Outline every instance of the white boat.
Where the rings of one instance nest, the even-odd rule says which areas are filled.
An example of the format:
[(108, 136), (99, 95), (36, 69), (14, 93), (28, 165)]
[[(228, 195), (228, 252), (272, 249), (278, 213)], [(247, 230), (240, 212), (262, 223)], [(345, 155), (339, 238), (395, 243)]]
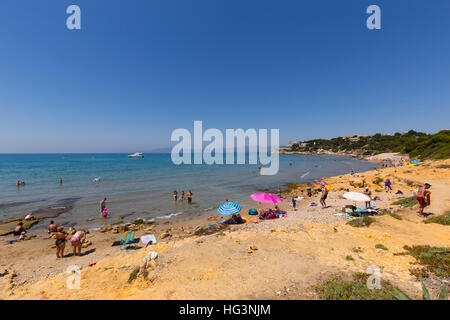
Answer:
[(143, 154), (138, 152), (136, 152), (136, 153), (128, 155), (129, 158), (144, 158)]

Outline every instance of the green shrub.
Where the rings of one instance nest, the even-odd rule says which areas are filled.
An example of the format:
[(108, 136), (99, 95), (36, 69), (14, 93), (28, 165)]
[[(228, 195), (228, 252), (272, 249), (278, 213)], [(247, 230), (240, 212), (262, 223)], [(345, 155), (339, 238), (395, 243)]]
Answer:
[(428, 224), (429, 223), (435, 223), (445, 225), (450, 225), (450, 211), (447, 211), (445, 214), (434, 217), (427, 218), (424, 222)]
[(424, 267), (422, 272), (433, 273), (439, 277), (450, 277), (450, 248), (438, 247), (431, 247), (427, 245), (410, 246), (404, 246), (404, 249), (408, 252), (404, 253), (412, 256), (416, 259), (418, 263)]
[(382, 244), (377, 244), (376, 243), (375, 248), (387, 251), (389, 249), (386, 247)]
[(412, 197), (402, 198), (394, 202), (392, 202), (392, 205), (399, 205), (402, 207), (412, 207), (417, 204), (418, 204), (418, 202), (415, 196), (410, 196)]
[(366, 216), (358, 218), (348, 221), (347, 224), (353, 227), (367, 227), (374, 222), (375, 222), (375, 219), (368, 216)]
[(128, 283), (130, 283), (137, 278), (137, 276), (140, 270), (140, 267), (136, 267), (130, 274), (129, 276)]
[(335, 277), (315, 286), (315, 290), (322, 299), (329, 300), (395, 300), (394, 292), (392, 287), (389, 282), (382, 282), (382, 289), (368, 289), (367, 284), (368, 274), (360, 273), (353, 274), (353, 280), (349, 281), (343, 280), (339, 277)]
[(379, 177), (376, 177), (373, 181), (373, 183), (378, 185), (379, 183), (383, 182), (383, 179)]
[(346, 260), (353, 261), (354, 259), (351, 255), (347, 255), (345, 258)]

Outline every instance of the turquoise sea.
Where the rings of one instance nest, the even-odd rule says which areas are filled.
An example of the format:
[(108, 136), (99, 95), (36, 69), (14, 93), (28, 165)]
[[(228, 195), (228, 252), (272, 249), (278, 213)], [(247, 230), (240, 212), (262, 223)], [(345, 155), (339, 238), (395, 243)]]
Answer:
[[(288, 184), (310, 181), (321, 177), (368, 170), (376, 167), (374, 163), (343, 157), (297, 155), (280, 155), (280, 165), (279, 174), (272, 176), (260, 176), (257, 165), (173, 165), (169, 154), (144, 154), (144, 158), (128, 158), (126, 154), (0, 154), (0, 222), (23, 216), (30, 212), (60, 205), (69, 202), (73, 204), (73, 208), (54, 219), (59, 223), (87, 227), (95, 227), (102, 224), (99, 208), (99, 201), (104, 197), (108, 198), (107, 205), (110, 222), (117, 222), (122, 215), (125, 222), (138, 218), (151, 219), (184, 214), (192, 214), (215, 210), (217, 206), (226, 200), (250, 203), (249, 194), (266, 189), (275, 190)], [(194, 195), (192, 206), (184, 202), (173, 203), (172, 194), (174, 189), (187, 191), (191, 189)], [(16, 187), (16, 180), (26, 181), (26, 186)], [(44, 222), (34, 229), (45, 228)], [(100, 178), (100, 182), (94, 182), (93, 178)], [(62, 186), (58, 181), (61, 176), (63, 180)]]

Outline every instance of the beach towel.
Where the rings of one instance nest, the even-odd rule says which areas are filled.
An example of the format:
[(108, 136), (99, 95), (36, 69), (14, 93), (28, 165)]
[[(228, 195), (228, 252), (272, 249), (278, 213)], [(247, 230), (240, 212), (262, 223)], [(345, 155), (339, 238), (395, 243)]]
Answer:
[(155, 235), (151, 234), (149, 235), (145, 235), (140, 237), (141, 242), (146, 245), (150, 245), (153, 244), (153, 245), (157, 243)]

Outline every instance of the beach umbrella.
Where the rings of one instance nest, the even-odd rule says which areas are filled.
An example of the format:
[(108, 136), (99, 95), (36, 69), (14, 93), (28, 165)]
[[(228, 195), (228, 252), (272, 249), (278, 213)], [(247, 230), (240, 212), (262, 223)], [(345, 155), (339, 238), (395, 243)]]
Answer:
[(322, 180), (318, 180), (314, 182), (317, 184), (326, 184), (326, 182)]
[(235, 202), (226, 202), (219, 206), (218, 210), (217, 208), (218, 213), (222, 214), (223, 215), (232, 215), (239, 212), (242, 208), (241, 205)]
[(371, 201), (371, 198), (367, 195), (362, 193), (356, 192), (347, 192), (343, 194), (343, 198), (350, 200), (357, 201), (361, 201), (366, 202)]
[(271, 194), (260, 193), (256, 193), (249, 196), (255, 201), (266, 204), (275, 204), (284, 200), (275, 195)]
[(391, 158), (385, 158), (385, 160), (389, 161), (393, 161), (392, 160)]
[(414, 164), (419, 164), (419, 161), (417, 160), (415, 160), (410, 163)]

